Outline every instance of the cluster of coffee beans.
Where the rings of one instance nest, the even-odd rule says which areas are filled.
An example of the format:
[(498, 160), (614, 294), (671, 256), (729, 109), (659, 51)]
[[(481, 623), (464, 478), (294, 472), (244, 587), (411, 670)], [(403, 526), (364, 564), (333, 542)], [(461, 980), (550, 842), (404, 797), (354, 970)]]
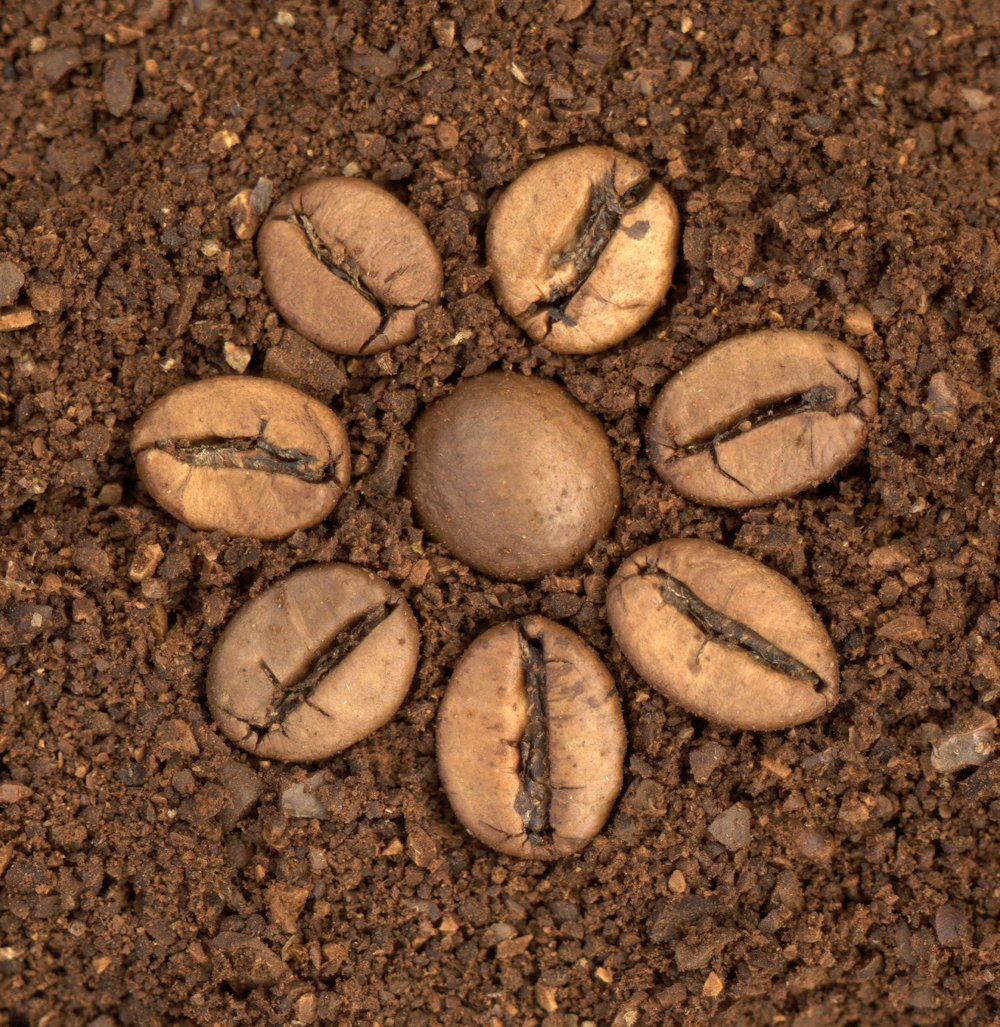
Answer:
[[(460, 821), (487, 845), (514, 856), (549, 860), (577, 851), (600, 831), (623, 784), (626, 731), (616, 684), (596, 653), (569, 629), (536, 615), (492, 627), (472, 643), (453, 672), (437, 721), (440, 779)], [(416, 425), (409, 488), (417, 518), (432, 537), (473, 568), (497, 578), (527, 582), (574, 565), (610, 529), (620, 507), (620, 478), (603, 425), (557, 384), (517, 375), (490, 373), (465, 382), (424, 412)], [(678, 538), (642, 549), (625, 561), (609, 585), (607, 617), (620, 648), (643, 679), (688, 710), (719, 724), (750, 730), (779, 729), (806, 722), (835, 704), (840, 680), (836, 654), (819, 617), (794, 585), (759, 562), (710, 542)], [(213, 718), (228, 738), (259, 757), (295, 761), (322, 760), (367, 736), (392, 718), (409, 689), (419, 656), (419, 628), (405, 599), (371, 572), (344, 563), (299, 569), (244, 605), (227, 625), (211, 660), (206, 693)], [(857, 455), (877, 411), (877, 388), (864, 360), (846, 345), (816, 333), (763, 331), (718, 344), (667, 383), (655, 402), (646, 433), (652, 465), (680, 494), (696, 502), (738, 508), (764, 504), (824, 481)], [(562, 151), (529, 168), (499, 198), (488, 225), (486, 256), (501, 305), (532, 338), (561, 353), (596, 353), (630, 337), (663, 301), (675, 267), (680, 225), (675, 204), (640, 162), (609, 149), (589, 146)], [(157, 502), (190, 527), (275, 539), (318, 523), (331, 513), (350, 480), (349, 444), (341, 421), (323, 404), (275, 380), (217, 378), (179, 388), (154, 404), (136, 423), (132, 444), (140, 476)], [(259, 233), (258, 251), (265, 287), (287, 322), (318, 345), (338, 354), (372, 354), (415, 338), (420, 314), (439, 302), (442, 262), (423, 224), (399, 202), (373, 184), (352, 179), (323, 179), (296, 188), (276, 205)]]

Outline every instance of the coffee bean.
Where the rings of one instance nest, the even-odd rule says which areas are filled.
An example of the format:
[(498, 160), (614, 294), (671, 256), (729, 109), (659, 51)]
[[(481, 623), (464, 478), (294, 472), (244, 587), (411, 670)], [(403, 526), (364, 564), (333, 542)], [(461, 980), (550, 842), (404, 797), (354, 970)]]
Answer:
[(755, 560), (713, 543), (696, 539), (676, 539), (641, 549), (623, 563), (608, 587), (607, 614), (617, 643), (642, 679), (692, 713), (721, 725), (750, 730), (779, 730), (809, 721), (831, 709), (838, 699), (839, 672), (836, 654), (821, 621), (802, 594), (786, 578)]
[(368, 571), (341, 562), (311, 566), (288, 575), (245, 604), (226, 626), (213, 654), (207, 678), (207, 699), (214, 720), (229, 739), (260, 758), (305, 762), (327, 758), (369, 735), (390, 720), (406, 696), (417, 665), (420, 641), (419, 630), (408, 604), (386, 583)]
[(603, 426), (564, 390), (551, 382), (509, 374), (491, 373), (461, 383), (450, 396), (433, 404), (418, 421), (409, 486), (416, 513), (430, 534), (471, 567), (501, 579), (530, 580), (575, 564), (597, 540), (607, 534), (617, 512), (620, 496), (618, 473)]
[(710, 349), (665, 385), (652, 409), (647, 429), (648, 453), (657, 472), (686, 498), (705, 504), (739, 508), (767, 503), (821, 483), (841, 469), (858, 453), (877, 414), (877, 386), (863, 357), (846, 345), (816, 332), (763, 331), (731, 339)]
[(158, 503), (189, 527), (271, 540), (317, 524), (332, 511), (350, 480), (350, 453), (346, 433), (338, 417), (329, 408), (289, 386), (272, 380), (237, 377), (219, 377), (180, 387), (154, 403), (137, 422), (130, 442), (140, 477)]
[(671, 282), (679, 240), (679, 218), (675, 204), (663, 186), (653, 181), (645, 164), (609, 148), (584, 145), (557, 153), (530, 167), (507, 188), (496, 205), (488, 224), (487, 255), (493, 283), (501, 305), (532, 338), (556, 353), (594, 353), (608, 348), (633, 335), (662, 303)]
[(541, 616), (529, 616), (494, 627), (475, 640), (458, 663), (441, 703), (437, 731), (438, 764), (443, 785), (458, 819), (476, 837), (499, 852), (524, 858), (553, 859), (581, 850), (601, 829), (622, 787), (626, 736), (620, 702), (611, 676), (592, 649), (570, 630)]
[(326, 178), (301, 185), (277, 202), (259, 233), (257, 247), (265, 288), (280, 313), (295, 330), (324, 349), (341, 354), (375, 354), (415, 338), (418, 315), (438, 303), (443, 282), (442, 261), (425, 227), (413, 213), (389, 193), (368, 181), (351, 178)]

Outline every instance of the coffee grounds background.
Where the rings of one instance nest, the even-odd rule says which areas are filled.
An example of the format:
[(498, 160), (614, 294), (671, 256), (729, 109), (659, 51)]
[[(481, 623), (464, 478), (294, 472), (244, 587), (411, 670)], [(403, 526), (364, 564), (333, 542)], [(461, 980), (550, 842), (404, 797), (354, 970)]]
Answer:
[[(0, 335), (0, 647), (0, 1004), (6, 1024), (615, 1024), (989, 1024), (998, 1013), (1000, 760), (944, 775), (930, 765), (931, 744), (958, 719), (1000, 698), (997, 435), (1000, 299), (996, 144), (1000, 119), (997, 10), (991, 0), (886, 5), (662, 2), (342, 3), (323, 14), (307, 4), (18, 0), (0, 13), (0, 250), (27, 278), (0, 269), (1, 300), (35, 311), (36, 326)], [(625, 789), (603, 833), (578, 857), (543, 866), (500, 857), (465, 835), (450, 811), (434, 768), (434, 714), (456, 657), (485, 627), (531, 611), (565, 622), (603, 655), (621, 687), (630, 739)], [(418, 412), (460, 379), (505, 367), (559, 381), (609, 428), (625, 494), (613, 534), (576, 568), (529, 587), (494, 582), (463, 567), (417, 529), (403, 487), (409, 435)], [(789, 732), (757, 735), (714, 729), (642, 686), (612, 641), (603, 608), (608, 577), (633, 549), (674, 534), (722, 541), (791, 577), (823, 616), (841, 657), (845, 697), (828, 717)], [(381, 573), (408, 597), (424, 631), (421, 669), (400, 715), (373, 737), (318, 767), (266, 765), (231, 747), (210, 724), (203, 694), (207, 661), (225, 622), (244, 601), (296, 566), (345, 559)], [(659, 385), (718, 339), (764, 326), (821, 329), (863, 350), (881, 386), (881, 422), (861, 456), (825, 486), (758, 510), (734, 514), (687, 504), (657, 479), (644, 452), (641, 429)], [(607, 143), (646, 161), (676, 196), (683, 218), (683, 257), (666, 305), (632, 341), (596, 357), (558, 357), (530, 344), (498, 308), (484, 270), (483, 230), (497, 193), (534, 159), (575, 143)], [(156, 506), (136, 481), (128, 431), (149, 402), (183, 382), (232, 371), (225, 357), (294, 376), (344, 416), (356, 461), (353, 486), (327, 523), (276, 544), (189, 531)], [(425, 221), (445, 260), (445, 297), (414, 343), (368, 359), (321, 358), (286, 331), (263, 292), (252, 242), (235, 238), (225, 204), (266, 175), (279, 195), (306, 175), (347, 170), (382, 182)]]

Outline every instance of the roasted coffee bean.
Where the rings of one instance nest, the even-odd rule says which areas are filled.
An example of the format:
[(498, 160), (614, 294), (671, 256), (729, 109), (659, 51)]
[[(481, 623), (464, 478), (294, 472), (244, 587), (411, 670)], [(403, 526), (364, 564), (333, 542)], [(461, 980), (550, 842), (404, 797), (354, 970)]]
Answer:
[(461, 383), (451, 395), (433, 404), (418, 421), (409, 486), (416, 513), (430, 534), (470, 566), (499, 579), (530, 580), (575, 564), (610, 528), (618, 509), (620, 494), (618, 474), (603, 426), (564, 390), (551, 382), (511, 374), (491, 373)]
[(245, 604), (227, 625), (212, 656), (207, 681), (207, 699), (214, 720), (229, 739), (260, 758), (302, 762), (324, 759), (361, 740), (389, 721), (404, 700), (417, 666), (420, 641), (419, 630), (408, 604), (386, 583), (368, 571), (341, 562), (311, 566), (288, 575)]
[(529, 335), (555, 353), (592, 353), (607, 349), (634, 334), (661, 304), (671, 282), (679, 239), (679, 219), (676, 206), (664, 187), (651, 179), (646, 165), (609, 148), (587, 145), (559, 152), (530, 167), (507, 188), (495, 207), (488, 224), (487, 255), (493, 283), (501, 305)]
[(458, 663), (441, 703), (437, 731), (438, 764), (443, 785), (457, 817), (470, 832), (497, 851), (524, 858), (553, 859), (581, 850), (602, 828), (622, 786), (626, 736), (620, 702), (612, 677), (592, 649), (570, 630), (541, 616), (529, 616), (494, 627), (475, 640)]
[(258, 257), (266, 291), (284, 318), (295, 330), (324, 349), (341, 354), (373, 354), (412, 340), (417, 334), (417, 316), (438, 303), (443, 283), (442, 261), (425, 227), (413, 213), (389, 193), (368, 181), (351, 178), (329, 178), (312, 181), (293, 190), (275, 205), (258, 235)]
[(809, 721), (831, 709), (838, 699), (839, 673), (837, 658), (827, 632), (807, 600), (786, 578), (755, 560), (713, 543), (696, 539), (676, 539), (642, 549), (624, 562), (608, 587), (607, 613), (616, 641), (641, 678), (686, 709), (719, 725), (751, 730), (779, 730)]
[(273, 380), (238, 377), (217, 377), (180, 387), (154, 403), (136, 424), (130, 445), (142, 480), (158, 504), (190, 527), (264, 539), (280, 538), (318, 523), (332, 511), (350, 480), (350, 453), (346, 433), (338, 417), (327, 407), (290, 386)]
[(686, 498), (705, 504), (739, 508), (769, 503), (825, 481), (857, 455), (877, 414), (877, 387), (863, 356), (844, 344), (818, 333), (789, 330), (767, 330), (731, 339), (710, 349), (665, 385), (652, 409), (647, 429), (648, 453), (657, 472)]

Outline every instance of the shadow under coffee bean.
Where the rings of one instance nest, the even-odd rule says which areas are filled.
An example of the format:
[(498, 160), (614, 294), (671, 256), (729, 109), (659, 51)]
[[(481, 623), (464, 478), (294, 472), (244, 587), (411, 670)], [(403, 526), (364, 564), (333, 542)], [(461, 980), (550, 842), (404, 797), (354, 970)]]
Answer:
[(679, 240), (679, 215), (666, 188), (652, 180), (645, 164), (609, 148), (584, 145), (557, 153), (529, 167), (504, 191), (492, 213), (487, 232), (487, 258), (495, 290), (502, 306), (529, 335), (555, 353), (593, 353), (609, 348), (635, 333), (662, 303), (671, 282)]
[(705, 504), (741, 508), (772, 502), (827, 480), (857, 455), (877, 414), (877, 387), (864, 357), (845, 344), (816, 332), (784, 330), (752, 333), (716, 345), (665, 384), (653, 406), (647, 427), (648, 450), (656, 472), (686, 498)]
[(305, 762), (327, 758), (362, 739), (389, 721), (405, 698), (417, 666), (420, 642), (419, 630), (407, 602), (386, 583), (368, 571), (347, 564), (337, 563), (306, 567), (285, 577), (245, 604), (229, 622), (213, 653), (207, 680), (207, 697), (213, 718), (227, 737), (260, 758)]
[(347, 434), (339, 418), (325, 405), (288, 385), (269, 379), (221, 376), (180, 387), (154, 403), (135, 424), (130, 444), (139, 475), (156, 502), (189, 527), (263, 539), (277, 539), (319, 523), (333, 510), (350, 481), (350, 452)]
[(259, 232), (257, 246), (262, 275), (268, 295), (287, 322), (302, 335), (326, 350), (341, 354), (375, 354), (415, 338), (418, 315), (438, 303), (443, 283), (442, 261), (422, 222), (391, 194), (370, 182), (352, 178), (330, 178), (311, 181), (280, 199)]
[(409, 489), (418, 518), (435, 539), (475, 569), (500, 579), (530, 580), (573, 565), (609, 530), (620, 505), (619, 475), (603, 425), (559, 386), (549, 381), (510, 374), (491, 373), (462, 382), (450, 395), (428, 407), (416, 426)]
[(438, 764), (443, 785), (457, 817), (469, 831), (496, 851), (524, 858), (550, 860), (579, 851), (600, 831), (622, 787), (626, 737), (621, 705), (613, 679), (593, 650), (570, 630), (541, 616), (528, 616), (487, 630), (470, 645), (455, 669), (440, 706), (437, 731)]
[(823, 624), (803, 595), (786, 578), (757, 561), (712, 542), (689, 538), (671, 540), (639, 550), (623, 563), (609, 585), (606, 611), (616, 640), (630, 663), (645, 681), (689, 711), (719, 725), (748, 730), (778, 730), (805, 723), (827, 712), (838, 702), (839, 671), (836, 653)]

